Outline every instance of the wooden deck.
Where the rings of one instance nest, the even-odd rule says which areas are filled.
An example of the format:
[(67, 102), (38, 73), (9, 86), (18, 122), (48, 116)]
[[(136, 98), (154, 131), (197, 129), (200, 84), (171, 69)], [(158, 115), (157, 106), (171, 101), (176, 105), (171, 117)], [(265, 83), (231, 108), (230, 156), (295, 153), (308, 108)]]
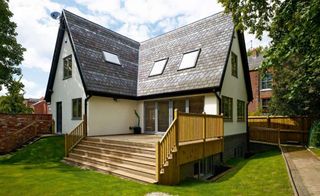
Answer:
[(89, 138), (93, 138), (103, 140), (109, 140), (125, 142), (143, 143), (150, 144), (154, 144), (154, 145), (161, 139), (162, 135), (150, 134), (128, 134), (124, 135), (117, 135), (99, 136), (92, 136)]
[(181, 113), (175, 110), (174, 115), (174, 119), (168, 129), (163, 135), (151, 134), (132, 134), (104, 136), (92, 136), (88, 137), (86, 134), (86, 122), (84, 121), (65, 137), (66, 147), (66, 156), (64, 160), (68, 163), (78, 165), (82, 167), (94, 169), (115, 175), (144, 182), (172, 185), (180, 182), (180, 177), (185, 175), (180, 170), (181, 166), (223, 152), (224, 144), (223, 140), (224, 130), (223, 117), (215, 115), (197, 114)]

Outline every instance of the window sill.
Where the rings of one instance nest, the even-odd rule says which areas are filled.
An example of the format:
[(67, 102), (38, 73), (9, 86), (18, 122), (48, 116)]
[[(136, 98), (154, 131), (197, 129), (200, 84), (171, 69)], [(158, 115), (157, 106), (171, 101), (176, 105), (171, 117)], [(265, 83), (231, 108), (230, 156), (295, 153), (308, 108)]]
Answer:
[(71, 76), (67, 76), (69, 77), (63, 77), (63, 80), (66, 80), (73, 77)]
[(82, 118), (80, 117), (72, 117), (72, 120), (82, 120)]
[(263, 91), (261, 92), (266, 91), (272, 91), (272, 89), (271, 88), (267, 88), (265, 89), (260, 89), (260, 91)]

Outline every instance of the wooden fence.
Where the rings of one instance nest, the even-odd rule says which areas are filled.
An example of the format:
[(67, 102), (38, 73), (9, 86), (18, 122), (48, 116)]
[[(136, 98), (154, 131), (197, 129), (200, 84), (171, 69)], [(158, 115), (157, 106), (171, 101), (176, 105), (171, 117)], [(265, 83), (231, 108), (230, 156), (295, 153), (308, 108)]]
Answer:
[(86, 117), (84, 115), (84, 118), (85, 120), (81, 121), (82, 122), (69, 133), (65, 135), (65, 156), (67, 157), (69, 153), (81, 140), (87, 136), (86, 122)]
[(174, 119), (173, 121), (162, 138), (156, 145), (156, 179), (161, 184), (175, 184), (179, 182), (179, 169), (182, 164), (203, 158), (223, 151), (223, 137), (224, 133), (223, 126), (223, 116), (199, 114), (180, 113), (175, 109), (174, 115)]
[(308, 134), (312, 122), (310, 118), (306, 117), (295, 117), (273, 116), (248, 116), (249, 135), (249, 139), (252, 141), (271, 143), (275, 144), (284, 143), (294, 143), (307, 144)]

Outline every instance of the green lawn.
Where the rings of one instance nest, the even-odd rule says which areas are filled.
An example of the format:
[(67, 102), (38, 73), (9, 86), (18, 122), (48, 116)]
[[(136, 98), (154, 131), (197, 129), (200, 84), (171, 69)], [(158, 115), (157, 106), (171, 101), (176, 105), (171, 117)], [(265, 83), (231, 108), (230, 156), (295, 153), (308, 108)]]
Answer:
[(63, 156), (63, 137), (52, 137), (43, 139), (11, 155), (0, 156), (0, 195), (85, 195), (143, 195), (149, 192), (164, 192), (176, 195), (277, 195), (293, 195), (292, 191), (283, 159), (278, 151), (271, 151), (264, 153), (258, 154), (247, 160), (233, 160), (228, 163), (236, 167), (226, 175), (216, 182), (187, 181), (177, 186), (146, 185), (91, 171), (78, 169), (78, 168), (66, 165), (60, 161)]
[(320, 157), (320, 148), (309, 148), (310, 150)]

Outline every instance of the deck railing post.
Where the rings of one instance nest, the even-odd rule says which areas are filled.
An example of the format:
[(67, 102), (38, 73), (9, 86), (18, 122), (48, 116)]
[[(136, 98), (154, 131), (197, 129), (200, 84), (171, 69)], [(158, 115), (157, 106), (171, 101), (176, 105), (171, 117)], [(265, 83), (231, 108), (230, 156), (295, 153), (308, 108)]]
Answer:
[(176, 143), (176, 148), (178, 151), (179, 141), (179, 114), (178, 109), (175, 109), (174, 112), (174, 119), (176, 119), (176, 123), (175, 132), (176, 138), (175, 145)]
[(156, 144), (156, 181), (159, 182), (160, 178), (160, 144), (159, 140)]
[(68, 140), (67, 142), (68, 138), (68, 134), (65, 134), (65, 155), (67, 158), (68, 154)]

